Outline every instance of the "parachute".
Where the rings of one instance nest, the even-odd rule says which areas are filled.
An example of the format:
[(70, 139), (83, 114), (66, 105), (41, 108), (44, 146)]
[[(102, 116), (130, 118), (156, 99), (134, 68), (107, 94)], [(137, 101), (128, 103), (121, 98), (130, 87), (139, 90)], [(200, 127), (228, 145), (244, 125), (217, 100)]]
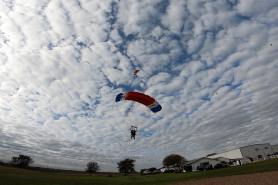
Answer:
[(134, 74), (137, 78), (137, 73), (141, 70), (135, 70), (134, 73)]
[(155, 113), (159, 112), (162, 108), (162, 106), (153, 98), (149, 96), (142, 93), (130, 91), (126, 92), (124, 92), (117, 95), (115, 101), (118, 102), (122, 100), (129, 100), (137, 102), (142, 104), (148, 107), (151, 111)]

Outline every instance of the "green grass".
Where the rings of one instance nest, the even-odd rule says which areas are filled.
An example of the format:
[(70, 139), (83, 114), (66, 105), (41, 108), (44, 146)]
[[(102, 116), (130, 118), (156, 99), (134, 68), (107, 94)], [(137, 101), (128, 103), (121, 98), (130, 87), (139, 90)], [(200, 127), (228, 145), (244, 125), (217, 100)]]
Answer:
[(91, 184), (89, 185), (95, 184), (99, 185), (110, 184), (120, 184), (124, 185), (131, 184), (137, 185), (138, 184), (142, 184), (146, 185), (151, 184), (167, 184), (179, 182), (209, 178), (216, 177), (237, 175), (263, 172), (272, 171), (278, 171), (278, 159), (272, 159), (252, 164), (248, 164), (244, 165), (209, 171), (197, 172), (174, 174), (161, 174), (141, 176), (142, 175), (131, 175), (125, 176), (118, 174), (113, 177), (106, 177), (106, 175), (96, 175), (88, 176), (90, 175), (71, 174), (53, 173), (45, 172), (41, 172), (10, 167), (0, 166), (0, 184), (3, 185), (62, 185), (80, 184), (84, 185)]

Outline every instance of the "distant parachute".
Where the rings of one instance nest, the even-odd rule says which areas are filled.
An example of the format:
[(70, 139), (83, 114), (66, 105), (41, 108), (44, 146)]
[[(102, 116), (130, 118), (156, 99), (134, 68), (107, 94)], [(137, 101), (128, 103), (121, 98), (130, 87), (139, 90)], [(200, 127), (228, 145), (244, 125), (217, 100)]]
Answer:
[(151, 111), (155, 113), (160, 111), (162, 108), (162, 106), (153, 98), (149, 96), (142, 93), (130, 91), (126, 92), (124, 92), (117, 95), (115, 101), (118, 102), (122, 100), (129, 100), (137, 102), (142, 104), (148, 107)]
[(134, 74), (137, 78), (137, 73), (141, 70), (135, 70), (134, 73)]

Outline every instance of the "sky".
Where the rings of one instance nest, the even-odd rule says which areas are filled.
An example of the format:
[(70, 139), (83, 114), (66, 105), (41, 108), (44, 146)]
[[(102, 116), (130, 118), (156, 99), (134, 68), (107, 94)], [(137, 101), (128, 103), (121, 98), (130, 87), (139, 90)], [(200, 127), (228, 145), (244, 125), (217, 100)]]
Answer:
[[(98, 162), (102, 171), (117, 172), (117, 163), (126, 158), (136, 159), (135, 168), (138, 172), (141, 168), (162, 167), (162, 161), (167, 155), (178, 154), (189, 160), (205, 156), (211, 153), (218, 153), (244, 146), (259, 143), (278, 144), (277, 132), (278, 124), (278, 0), (132, 0), (0, 0), (0, 159), (6, 161), (20, 154), (31, 156), (36, 162), (32, 165), (64, 169), (83, 170), (89, 161)], [(159, 113), (153, 113), (144, 105), (137, 103), (128, 111), (131, 101), (114, 102), (116, 95), (127, 91), (137, 91), (153, 97), (163, 107)], [(131, 125), (138, 126), (136, 140), (131, 140), (129, 130)], [(140, 70), (136, 79), (133, 74), (136, 68)]]

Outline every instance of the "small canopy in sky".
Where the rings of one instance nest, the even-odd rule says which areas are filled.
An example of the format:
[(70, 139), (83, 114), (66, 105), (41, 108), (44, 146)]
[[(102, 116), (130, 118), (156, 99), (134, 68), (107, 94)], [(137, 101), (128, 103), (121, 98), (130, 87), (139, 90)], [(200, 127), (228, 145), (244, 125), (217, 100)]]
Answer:
[(137, 76), (137, 73), (141, 70), (135, 70), (134, 73), (135, 76)]
[(124, 92), (117, 95), (115, 101), (118, 102), (122, 100), (129, 100), (137, 102), (142, 104), (148, 107), (151, 111), (155, 113), (160, 111), (162, 108), (162, 106), (153, 98), (149, 96), (142, 93), (130, 91), (126, 92)]

